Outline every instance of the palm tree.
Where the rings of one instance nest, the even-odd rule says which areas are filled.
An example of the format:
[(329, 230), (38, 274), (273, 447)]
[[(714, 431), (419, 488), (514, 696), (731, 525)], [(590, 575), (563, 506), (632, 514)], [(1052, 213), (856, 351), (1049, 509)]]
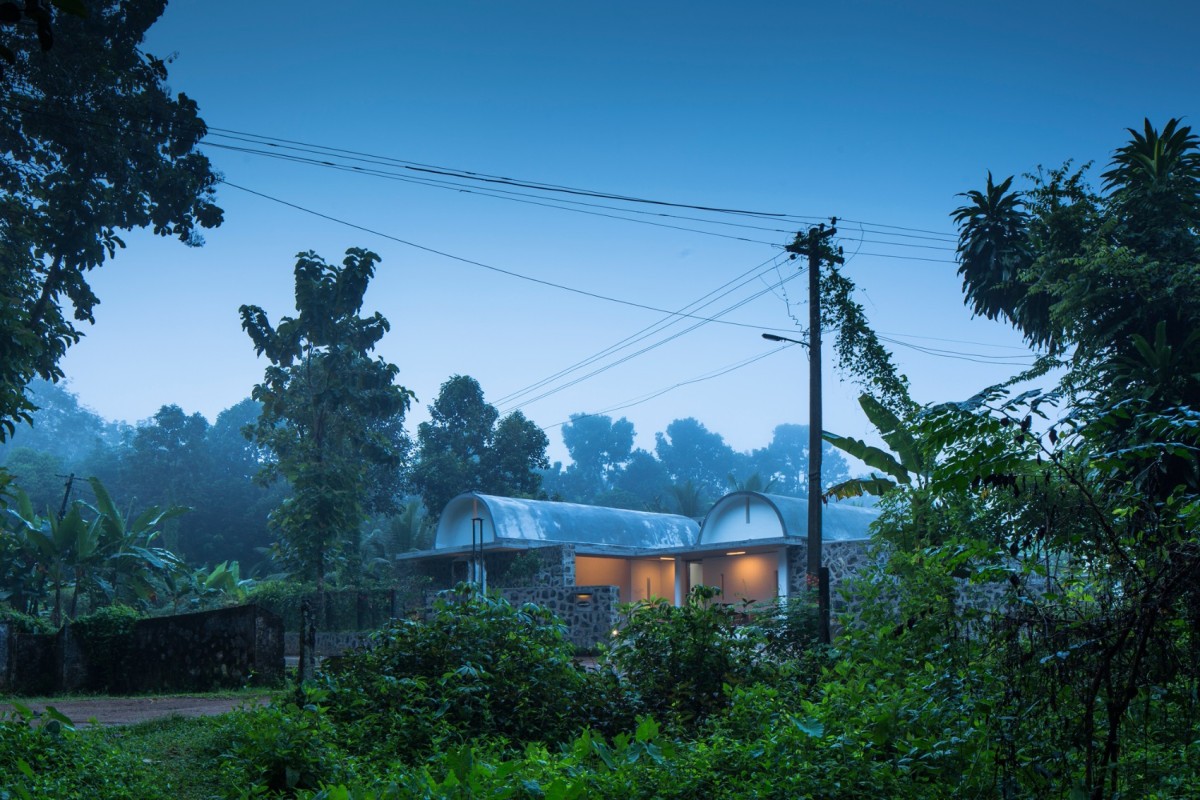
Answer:
[(726, 479), (732, 490), (739, 491), (765, 493), (769, 493), (778, 487), (778, 481), (774, 478), (765, 480), (760, 472), (755, 472), (743, 480), (738, 480), (733, 473), (729, 473)]
[(1021, 192), (1010, 191), (1013, 176), (996, 185), (989, 170), (985, 191), (974, 190), (960, 194), (971, 202), (953, 211), (952, 217), (959, 228), (958, 256), (966, 301), (975, 313), (992, 320), (1003, 317), (1021, 331), (1031, 343), (1041, 345), (1052, 344), (1048, 327), (1027, 310), (1030, 284), (1023, 273), (1033, 262), (1028, 230), (1029, 219)]
[(692, 481), (688, 480), (682, 484), (673, 484), (670, 488), (671, 495), (675, 501), (678, 514), (693, 518), (700, 518), (705, 514), (707, 505), (704, 498), (702, 488), (695, 485)]
[(1191, 126), (1181, 126), (1178, 119), (1170, 119), (1160, 133), (1146, 119), (1142, 133), (1130, 128), (1131, 141), (1116, 151), (1108, 171), (1102, 174), (1105, 190), (1111, 192), (1110, 201), (1125, 230), (1126, 244), (1158, 256), (1181, 261), (1196, 257), (1196, 238), (1192, 232), (1200, 228), (1200, 138), (1192, 134)]

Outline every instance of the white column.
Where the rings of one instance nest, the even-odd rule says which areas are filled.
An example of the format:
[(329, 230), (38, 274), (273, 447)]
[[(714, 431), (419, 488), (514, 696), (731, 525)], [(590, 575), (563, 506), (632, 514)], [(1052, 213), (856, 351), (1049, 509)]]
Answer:
[(675, 567), (674, 574), (674, 605), (679, 608), (684, 604), (685, 590), (685, 582), (687, 578), (687, 565), (683, 558), (676, 556), (674, 563)]
[(779, 549), (777, 553), (777, 565), (778, 583), (777, 592), (780, 599), (787, 599), (789, 595), (789, 589), (788, 548), (785, 546)]

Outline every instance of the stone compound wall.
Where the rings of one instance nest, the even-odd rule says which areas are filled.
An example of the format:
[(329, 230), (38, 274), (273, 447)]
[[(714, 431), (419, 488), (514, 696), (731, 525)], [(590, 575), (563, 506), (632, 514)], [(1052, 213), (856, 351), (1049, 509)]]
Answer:
[(107, 645), (103, 652), (89, 652), (86, 642), (67, 625), (54, 635), (17, 634), (0, 625), (0, 655), (8, 656), (0, 665), (0, 689), (11, 694), (53, 694), (83, 690), (125, 694), (164, 691), (192, 691), (274, 685), (282, 681), (284, 665), (282, 623), (278, 616), (256, 606), (242, 606), (207, 612), (138, 620), (130, 633)]
[(176, 691), (273, 685), (283, 680), (283, 623), (278, 616), (257, 606), (249, 605), (214, 611), (142, 620), (135, 623), (126, 657), (126, 673), (130, 676), (124, 688), (128, 692)]
[[(589, 650), (610, 639), (618, 620), (617, 607), (619, 599), (619, 588), (612, 586), (560, 586), (551, 586), (502, 588), (495, 590), (510, 603), (516, 606), (532, 603), (548, 608), (567, 625), (567, 638), (579, 648)], [(348, 632), (318, 632), (316, 648), (318, 657), (337, 656), (350, 649), (365, 646), (371, 631)], [(290, 632), (285, 635), (285, 652), (289, 655), (299, 654), (298, 633)], [(437, 596), (436, 590), (426, 593), (425, 612), (429, 613)]]
[(536, 549), (540, 558), (541, 566), (534, 582), (534, 586), (568, 588), (573, 587), (575, 583), (575, 570), (576, 554), (574, 545), (565, 544)]
[(46, 695), (55, 693), (61, 681), (61, 666), (58, 658), (59, 646), (59, 636), (55, 634), (20, 633), (8, 624), (0, 624), (0, 694), (25, 695)]
[[(358, 631), (376, 629), (392, 619), (421, 608), (424, 602), (424, 591), (407, 584), (399, 588), (362, 590), (352, 589), (309, 593), (317, 629), (324, 631)], [(300, 626), (300, 605), (304, 595), (297, 594), (281, 598), (267, 597), (257, 601), (258, 605), (277, 614), (282, 618), (285, 632), (297, 633)]]
[[(364, 647), (374, 631), (317, 631), (316, 636), (316, 655), (320, 658), (340, 655), (348, 650)], [(298, 657), (300, 648), (299, 633), (294, 631), (284, 633), (284, 652), (286, 656)]]
[(514, 605), (533, 603), (549, 609), (565, 623), (569, 640), (579, 648), (589, 650), (611, 639), (613, 630), (617, 623), (618, 586), (546, 586), (537, 588), (516, 588), (500, 590), (503, 597)]
[[(832, 615), (856, 614), (857, 604), (853, 598), (846, 596), (847, 582), (867, 567), (878, 563), (874, 548), (874, 543), (868, 540), (855, 541), (830, 541), (822, 543), (822, 562), (830, 571), (830, 603)], [(807, 547), (803, 545), (788, 546), (789, 597), (803, 596), (807, 589)]]

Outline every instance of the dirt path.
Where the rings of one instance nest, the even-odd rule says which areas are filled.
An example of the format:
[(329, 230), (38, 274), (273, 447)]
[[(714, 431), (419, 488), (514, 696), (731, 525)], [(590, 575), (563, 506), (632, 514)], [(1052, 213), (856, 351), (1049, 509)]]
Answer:
[[(36, 712), (42, 712), (48, 704), (71, 719), (77, 728), (84, 728), (96, 724), (105, 726), (126, 725), (177, 715), (190, 718), (222, 714), (248, 704), (265, 705), (270, 701), (267, 697), (244, 697), (232, 698), (189, 696), (175, 696), (94, 698), (22, 703)], [(6, 703), (0, 707), (5, 712), (12, 711), (11, 706)]]

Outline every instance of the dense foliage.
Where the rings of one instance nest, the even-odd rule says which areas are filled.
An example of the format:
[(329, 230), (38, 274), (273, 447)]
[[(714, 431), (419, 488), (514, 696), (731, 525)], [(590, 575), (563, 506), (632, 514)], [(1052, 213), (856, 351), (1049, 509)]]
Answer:
[(537, 470), (547, 467), (546, 451), (548, 439), (542, 430), (517, 410), (501, 418), (496, 408), (484, 400), (483, 390), (476, 380), (468, 376), (455, 375), (443, 383), (435, 400), (429, 407), (430, 420), (418, 426), (417, 455), (411, 478), (414, 487), (421, 496), (430, 517), (436, 519), (449, 501), (461, 492), (476, 491), (503, 496), (534, 497), (538, 495), (542, 478)]
[[(23, 388), (36, 377), (54, 380), (63, 377), (57, 363), (82, 334), (77, 322), (92, 322), (97, 299), (85, 276), (124, 247), (120, 232), (145, 228), (192, 245), (201, 243), (200, 230), (221, 224), (223, 212), (213, 204), (216, 178), (207, 158), (195, 149), (206, 130), (195, 102), (184, 95), (170, 96), (165, 61), (141, 50), (144, 34), (163, 12), (166, 0), (109, 0), (89, 4), (88, 14), (58, 15), (53, 27), (53, 48), (47, 49), (51, 12), (37, 3), (25, 3), (28, 12), (39, 11), (37, 25), (16, 25), (6, 33), (3, 53), (13, 57), (4, 65), (0, 93), (0, 286), (0, 442), (12, 434), (16, 422), (27, 421), (34, 408)], [(17, 10), (16, 4), (5, 4), (6, 12)]]
[(340, 266), (329, 264), (312, 252), (299, 254), (295, 269), (296, 317), (284, 317), (273, 327), (261, 307), (241, 306), (242, 325), (252, 339), (257, 354), (270, 360), (262, 383), (256, 386), (252, 396), (263, 408), (253, 431), (254, 441), (269, 454), (262, 473), (267, 480), (284, 477), (293, 491), (272, 514), (272, 524), (280, 533), (281, 556), (290, 569), (323, 589), (326, 571), (349, 544), (353, 550), (372, 495), (371, 467), (398, 472), (409, 445), (401, 423), (414, 395), (394, 382), (399, 368), (370, 354), (391, 325), (377, 312), (368, 318), (358, 316), (379, 256), (363, 249), (351, 248)]

